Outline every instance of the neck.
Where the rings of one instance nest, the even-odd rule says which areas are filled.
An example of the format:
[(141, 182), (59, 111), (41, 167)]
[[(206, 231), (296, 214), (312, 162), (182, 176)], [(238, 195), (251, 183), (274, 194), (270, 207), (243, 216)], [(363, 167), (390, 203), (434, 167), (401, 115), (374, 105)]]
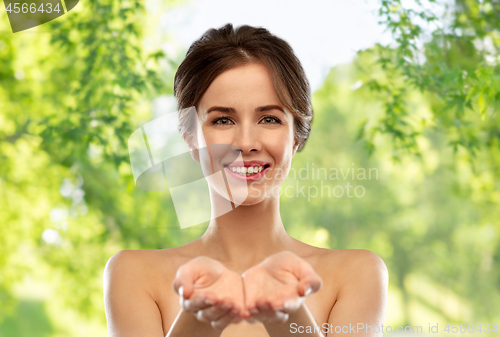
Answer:
[[(279, 196), (273, 196), (254, 205), (242, 205), (223, 215), (212, 220), (204, 234), (201, 238), (202, 250), (212, 257), (226, 264), (236, 271), (243, 271), (260, 262), (268, 256), (281, 251), (292, 240), (285, 230), (279, 212)], [(223, 205), (217, 200), (212, 200), (212, 205)], [(212, 199), (222, 197), (215, 195), (211, 195)], [(213, 208), (211, 214), (217, 214)]]

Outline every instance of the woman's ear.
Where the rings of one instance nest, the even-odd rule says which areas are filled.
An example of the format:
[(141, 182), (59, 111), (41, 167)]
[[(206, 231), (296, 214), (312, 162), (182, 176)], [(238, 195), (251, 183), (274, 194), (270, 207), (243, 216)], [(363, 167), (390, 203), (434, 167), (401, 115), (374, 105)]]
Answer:
[(185, 133), (184, 132), (183, 137), (184, 141), (186, 142), (190, 151), (191, 156), (194, 161), (199, 162), (200, 162), (199, 156), (199, 152), (195, 145), (194, 139), (192, 135), (193, 134)]
[(293, 148), (292, 157), (294, 156), (298, 148), (299, 144), (300, 143), (298, 139), (295, 139)]

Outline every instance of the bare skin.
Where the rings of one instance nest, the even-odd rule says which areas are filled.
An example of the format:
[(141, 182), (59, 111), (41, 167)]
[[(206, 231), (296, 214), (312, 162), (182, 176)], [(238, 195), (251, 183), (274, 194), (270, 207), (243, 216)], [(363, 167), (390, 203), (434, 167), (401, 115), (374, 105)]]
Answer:
[[(205, 144), (231, 144), (240, 150), (245, 161), (260, 160), (270, 164), (265, 181), (253, 182), (252, 191), (242, 205), (211, 221), (205, 234), (197, 240), (180, 247), (154, 251), (145, 250), (123, 251), (113, 256), (106, 266), (104, 278), (105, 305), (110, 336), (279, 336), (292, 336), (289, 324), (322, 326), (327, 323), (332, 325), (332, 329), (362, 323), (373, 327), (382, 325), (385, 315), (388, 277), (385, 265), (377, 255), (366, 250), (333, 250), (317, 248), (298, 241), (287, 234), (281, 220), (278, 194), (264, 192), (267, 188), (276, 189), (283, 182), (289, 169), (299, 143), (294, 139), (292, 115), (284, 109), (276, 94), (269, 74), (263, 64), (253, 63), (228, 70), (215, 79), (203, 96), (198, 108)], [(216, 186), (211, 189), (212, 211), (216, 211), (223, 199)], [(381, 333), (349, 330), (343, 334), (361, 336), (381, 336)], [(294, 306), (291, 310), (281, 310), (286, 299), (293, 300)], [(323, 333), (299, 334), (303, 336), (332, 336), (331, 332)], [(295, 268), (296, 277), (274, 270), (285, 270)], [(199, 158), (193, 151), (193, 159), (203, 164), (207, 162), (206, 158)], [(200, 282), (191, 290), (189, 283)], [(212, 107), (228, 107), (233, 110), (221, 109)], [(194, 140), (185, 137), (189, 145)]]

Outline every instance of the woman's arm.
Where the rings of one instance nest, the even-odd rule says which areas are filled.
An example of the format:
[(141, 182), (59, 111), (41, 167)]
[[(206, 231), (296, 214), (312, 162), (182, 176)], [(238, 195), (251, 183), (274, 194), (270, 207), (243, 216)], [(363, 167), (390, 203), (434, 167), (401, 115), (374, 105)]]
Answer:
[(223, 330), (217, 330), (212, 327), (210, 322), (202, 322), (193, 315), (181, 309), (170, 329), (166, 337), (183, 337), (187, 336), (194, 337), (219, 337)]
[[(290, 314), (289, 315), (289, 320), (285, 323), (273, 323), (263, 322), (264, 325), (270, 337), (280, 337), (297, 336), (298, 333), (302, 337), (323, 337), (325, 336), (321, 333), (321, 329), (314, 330), (314, 327), (318, 326), (314, 318), (308, 309), (305, 303), (300, 306), (298, 310)], [(304, 327), (312, 327), (311, 332)]]
[(155, 302), (144, 285), (144, 279), (145, 275), (142, 269), (143, 264), (140, 260), (140, 256), (132, 251), (121, 251), (111, 257), (106, 266), (104, 272), (104, 296), (105, 308), (109, 337), (116, 337), (140, 336), (149, 337), (164, 337), (161, 314)]
[(328, 320), (329, 329), (326, 336), (343, 335), (362, 337), (380, 337), (383, 333), (382, 328), (385, 317), (388, 283), (388, 274), (387, 269), (382, 259), (374, 253), (367, 250), (356, 250), (349, 264), (351, 267), (345, 270), (346, 279), (337, 296), (337, 300), (330, 313)]
[[(150, 272), (140, 252), (124, 250), (112, 256), (105, 267), (104, 276), (104, 295), (109, 337), (164, 337), (166, 334), (163, 329), (161, 313), (156, 303), (145, 285)], [(222, 329), (217, 330), (212, 327), (210, 322), (203, 322), (197, 319), (193, 314), (181, 309), (176, 319), (169, 330), (167, 336), (172, 337), (198, 336), (217, 337), (221, 335)], [(203, 307), (203, 303), (192, 301), (188, 304), (190, 309), (196, 306)]]

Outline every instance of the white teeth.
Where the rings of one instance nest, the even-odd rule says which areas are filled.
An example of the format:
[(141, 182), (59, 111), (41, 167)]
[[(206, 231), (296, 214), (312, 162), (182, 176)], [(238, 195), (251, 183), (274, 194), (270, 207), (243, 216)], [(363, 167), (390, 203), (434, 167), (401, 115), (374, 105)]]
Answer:
[(242, 167), (233, 167), (227, 166), (230, 170), (236, 173), (247, 176), (262, 172), (265, 166)]

